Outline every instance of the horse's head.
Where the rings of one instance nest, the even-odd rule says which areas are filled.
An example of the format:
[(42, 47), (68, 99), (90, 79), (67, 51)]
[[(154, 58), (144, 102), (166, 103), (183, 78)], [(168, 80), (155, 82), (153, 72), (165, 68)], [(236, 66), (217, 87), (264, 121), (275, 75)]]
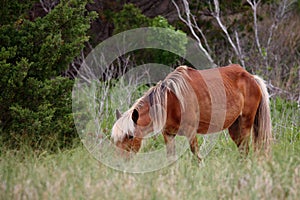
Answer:
[(143, 137), (147, 136), (151, 132), (157, 133), (161, 131), (165, 124), (166, 120), (166, 115), (165, 108), (167, 95), (165, 86), (160, 82), (156, 86), (151, 88), (143, 97), (136, 101), (132, 108), (130, 109), (122, 115), (117, 111), (117, 120), (114, 125), (112, 129), (112, 133), (111, 137), (116, 146), (128, 152), (138, 152), (141, 146), (142, 141)]
[(128, 152), (132, 152), (134, 153), (138, 152), (141, 146), (143, 137), (144, 136), (151, 131), (149, 127), (150, 127), (151, 121), (147, 112), (147, 108), (143, 108), (138, 110), (136, 109), (131, 109), (123, 114), (123, 115), (118, 111), (116, 112), (117, 118), (117, 120), (113, 126), (111, 138), (116, 146), (119, 148)]

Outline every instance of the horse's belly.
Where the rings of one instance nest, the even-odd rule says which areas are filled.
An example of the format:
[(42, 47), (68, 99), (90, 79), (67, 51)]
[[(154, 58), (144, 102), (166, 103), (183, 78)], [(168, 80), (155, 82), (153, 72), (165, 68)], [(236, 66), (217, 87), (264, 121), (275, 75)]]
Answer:
[(234, 95), (232, 95), (233, 98), (227, 97), (226, 102), (225, 100), (223, 104), (215, 105), (209, 104), (201, 106), (200, 116), (198, 128), (197, 132), (202, 134), (219, 132), (230, 127), (238, 117), (241, 113), (243, 101), (243, 97), (238, 92)]
[(198, 128), (197, 133), (205, 134), (210, 133), (215, 133), (221, 131), (230, 127), (238, 117), (239, 115), (239, 113), (231, 113), (229, 117), (229, 114), (225, 119), (222, 115), (220, 118), (216, 118), (212, 121), (202, 121), (200, 120)]

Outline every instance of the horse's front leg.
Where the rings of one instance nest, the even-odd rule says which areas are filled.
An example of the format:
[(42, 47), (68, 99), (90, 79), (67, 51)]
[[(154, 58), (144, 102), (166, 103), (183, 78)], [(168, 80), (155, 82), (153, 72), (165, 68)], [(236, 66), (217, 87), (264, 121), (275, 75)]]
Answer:
[(201, 159), (201, 158), (199, 154), (199, 147), (196, 135), (195, 135), (192, 137), (188, 138), (190, 146), (190, 148), (192, 152), (197, 158), (200, 163)]
[(167, 157), (171, 159), (175, 158), (176, 151), (175, 150), (175, 134), (167, 133), (169, 132), (164, 131), (163, 134), (164, 139), (166, 146), (167, 153)]

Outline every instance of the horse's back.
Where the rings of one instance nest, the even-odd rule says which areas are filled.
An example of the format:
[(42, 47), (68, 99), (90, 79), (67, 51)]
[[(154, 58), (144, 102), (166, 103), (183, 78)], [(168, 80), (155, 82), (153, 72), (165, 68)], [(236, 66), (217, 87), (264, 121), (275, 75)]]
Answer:
[[(188, 75), (187, 79), (194, 91), (198, 100), (197, 104), (193, 105), (190, 105), (191, 110), (199, 109), (200, 111), (199, 124), (198, 133), (206, 133), (219, 131), (227, 128), (244, 112), (254, 112), (250, 110), (256, 106), (256, 102), (260, 102), (261, 95), (259, 87), (256, 83), (252, 75), (239, 65), (233, 64), (228, 66), (204, 70), (197, 70), (183, 66), (178, 68), (179, 71), (184, 71), (184, 74)], [(219, 127), (223, 122), (223, 126)]]

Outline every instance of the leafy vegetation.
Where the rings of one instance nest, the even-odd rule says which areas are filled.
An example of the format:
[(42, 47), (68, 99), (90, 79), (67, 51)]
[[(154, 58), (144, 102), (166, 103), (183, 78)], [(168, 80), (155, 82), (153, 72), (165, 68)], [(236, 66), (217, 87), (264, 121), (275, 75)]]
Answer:
[[(167, 20), (163, 16), (158, 16), (152, 19), (147, 17), (141, 13), (141, 11), (132, 4), (126, 4), (120, 12), (114, 14), (113, 18), (114, 26), (115, 26), (114, 33), (117, 34), (117, 33), (137, 28), (146, 27), (154, 27), (165, 28), (169, 29), (174, 30), (174, 34), (168, 35), (158, 33), (161, 31), (157, 28), (157, 36), (165, 35), (162, 37), (151, 37), (147, 38), (148, 42), (155, 42), (159, 41), (162, 46), (167, 46), (177, 50), (182, 54), (180, 55), (185, 55), (187, 42), (187, 37), (185, 33), (179, 30), (175, 31), (175, 27), (169, 24)], [(147, 49), (137, 51), (134, 55), (136, 62), (135, 64), (153, 63), (157, 63), (164, 64), (170, 66), (177, 64), (180, 56), (174, 54), (170, 52), (158, 49)]]
[[(86, 33), (90, 26), (90, 20), (95, 17), (94, 13), (86, 14), (85, 6), (88, 1), (81, 1), (73, 0), (71, 1), (62, 1), (50, 12), (46, 16), (37, 18), (32, 21), (28, 20), (23, 14), (16, 17), (8, 18), (1, 22), (0, 31), (0, 42), (1, 46), (0, 57), (1, 82), (0, 93), (1, 91), (0, 103), (1, 117), (0, 115), (1, 137), (15, 148), (22, 143), (26, 142), (37, 148), (45, 148), (48, 146), (55, 148), (69, 145), (71, 140), (76, 136), (73, 123), (71, 107), (71, 93), (73, 81), (62, 75), (72, 61), (80, 52), (89, 38)], [(12, 12), (15, 8), (15, 2), (10, 2), (6, 12)], [(27, 2), (17, 4), (23, 7), (29, 7)]]

